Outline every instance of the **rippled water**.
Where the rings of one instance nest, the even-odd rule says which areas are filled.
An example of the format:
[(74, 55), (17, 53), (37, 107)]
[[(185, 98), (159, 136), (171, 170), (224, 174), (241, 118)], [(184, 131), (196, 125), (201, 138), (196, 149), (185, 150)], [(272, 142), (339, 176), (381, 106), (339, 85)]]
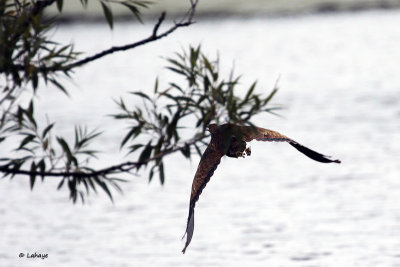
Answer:
[[(400, 40), (400, 11), (391, 11), (272, 19), (234, 19), (203, 21), (166, 39), (142, 48), (109, 57), (90, 64), (74, 75), (75, 84), (70, 84), (71, 100), (55, 92), (41, 95), (39, 104), (58, 122), (57, 129), (67, 135), (75, 123), (82, 123), (106, 128), (99, 150), (104, 151), (102, 165), (119, 160), (120, 125), (115, 125), (107, 115), (116, 111), (112, 98), (126, 95), (126, 91), (152, 88), (155, 75), (160, 76), (160, 83), (169, 81), (162, 58), (187, 45), (200, 43), (210, 56), (219, 51), (223, 68), (228, 70), (234, 61), (236, 73), (244, 73), (243, 85), (258, 78), (260, 89), (270, 90), (280, 75), (280, 90), (274, 101), (287, 107), (281, 113), (284, 119), (267, 115), (257, 118), (256, 124), (279, 131), (316, 150), (341, 159), (342, 165), (324, 165), (308, 159), (286, 144), (253, 143), (252, 156), (246, 159), (224, 159), (201, 197), (196, 209), (196, 222), (193, 240), (184, 256), (180, 252), (184, 243), (180, 239), (185, 230), (191, 181), (199, 159), (176, 165), (181, 156), (171, 156), (168, 160), (166, 185), (162, 187), (155, 181), (148, 185), (147, 177), (130, 177), (130, 182), (124, 185), (124, 195), (117, 195), (113, 206), (104, 194), (89, 197), (87, 205), (71, 205), (66, 191), (56, 192), (57, 181), (48, 180), (30, 192), (27, 179), (22, 177), (0, 181), (0, 266), (386, 266), (400, 266), (400, 104), (399, 46)], [(149, 34), (152, 25), (137, 29), (131, 25), (118, 25), (112, 34), (102, 25), (72, 25), (60, 27), (55, 35), (60, 41), (76, 40), (76, 47), (90, 54), (112, 45), (123, 44)], [(48, 253), (48, 259), (17, 258), (20, 253)]]

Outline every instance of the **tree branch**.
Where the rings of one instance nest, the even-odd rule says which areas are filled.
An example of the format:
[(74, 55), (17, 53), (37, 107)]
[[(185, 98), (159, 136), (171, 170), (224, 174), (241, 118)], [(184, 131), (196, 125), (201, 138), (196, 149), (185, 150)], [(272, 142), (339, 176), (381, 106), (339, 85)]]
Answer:
[(120, 164), (107, 167), (102, 169), (90, 171), (77, 171), (71, 172), (67, 171), (63, 172), (43, 171), (34, 171), (11, 168), (7, 165), (0, 166), (0, 171), (6, 175), (21, 175), (32, 176), (32, 175), (45, 177), (71, 177), (88, 178), (98, 176), (103, 176), (112, 174), (128, 172), (131, 170), (149, 162), (159, 159), (167, 155), (171, 154), (180, 150), (186, 146), (194, 144), (202, 141), (209, 135), (203, 135), (199, 137), (194, 139), (193, 139), (181, 146), (180, 146), (162, 151), (156, 155), (142, 162), (136, 162), (128, 161)]
[(166, 13), (162, 12), (156, 24), (154, 25), (152, 33), (149, 37), (133, 43), (122, 46), (114, 46), (108, 49), (89, 57), (83, 59), (69, 65), (64, 68), (71, 69), (75, 67), (80, 66), (103, 57), (110, 54), (121, 51), (124, 51), (138, 47), (143, 45), (163, 38), (167, 36), (172, 33), (179, 28), (188, 26), (193, 24), (193, 18), (198, 1), (198, 0), (194, 1), (191, 1), (191, 7), (188, 12), (180, 22), (176, 23), (172, 27), (160, 34), (158, 34), (159, 28), (164, 21)]

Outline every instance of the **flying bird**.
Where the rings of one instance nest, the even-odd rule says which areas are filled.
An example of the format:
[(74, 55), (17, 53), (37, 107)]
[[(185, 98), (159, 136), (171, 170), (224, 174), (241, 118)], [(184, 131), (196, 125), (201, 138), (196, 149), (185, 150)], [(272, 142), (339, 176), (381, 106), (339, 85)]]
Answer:
[(187, 235), (186, 243), (181, 253), (185, 253), (186, 249), (190, 243), (193, 235), (194, 227), (194, 211), (195, 205), (198, 200), (200, 195), (219, 164), (223, 156), (238, 158), (251, 155), (250, 147), (246, 147), (247, 143), (253, 140), (262, 141), (269, 141), (286, 142), (308, 157), (316, 161), (324, 163), (341, 163), (340, 160), (333, 160), (329, 157), (312, 150), (277, 132), (268, 129), (252, 126), (241, 126), (233, 124), (222, 124), (224, 125), (209, 124), (208, 129), (211, 134), (211, 140), (202, 156), (193, 180), (192, 184), (189, 208), (189, 212), (185, 234), (182, 239)]

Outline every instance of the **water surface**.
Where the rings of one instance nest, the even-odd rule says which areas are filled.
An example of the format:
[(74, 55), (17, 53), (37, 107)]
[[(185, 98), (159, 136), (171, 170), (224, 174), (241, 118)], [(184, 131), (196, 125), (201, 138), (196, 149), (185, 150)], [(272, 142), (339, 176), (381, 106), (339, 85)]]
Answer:
[[(74, 124), (86, 124), (106, 130), (97, 149), (104, 152), (97, 167), (118, 161), (122, 125), (115, 124), (107, 115), (116, 111), (112, 98), (127, 97), (127, 90), (151, 90), (157, 75), (164, 86), (172, 78), (165, 69), (165, 58), (184, 46), (201, 44), (208, 55), (214, 55), (219, 51), (222, 67), (226, 73), (233, 63), (237, 73), (244, 73), (243, 86), (258, 78), (259, 92), (269, 92), (280, 75), (280, 90), (274, 101), (286, 107), (282, 112), (284, 119), (268, 115), (257, 117), (256, 125), (277, 130), (314, 149), (341, 159), (342, 165), (325, 165), (312, 161), (285, 144), (254, 143), (252, 156), (247, 159), (224, 159), (201, 197), (196, 209), (196, 224), (193, 240), (185, 255), (180, 253), (184, 243), (180, 239), (185, 230), (191, 181), (199, 159), (183, 163), (180, 155), (169, 157), (166, 171), (167, 181), (163, 188), (156, 180), (148, 185), (147, 176), (129, 177), (130, 182), (124, 185), (124, 195), (116, 195), (115, 204), (111, 204), (104, 194), (90, 196), (86, 205), (71, 205), (66, 190), (56, 191), (57, 181), (50, 178), (30, 192), (28, 180), (23, 177), (2, 180), (0, 190), (0, 262), (5, 266), (265, 266), (400, 266), (400, 138), (400, 78), (398, 74), (400, 33), (400, 12), (392, 11), (273, 19), (233, 19), (202, 21), (154, 44), (108, 57), (85, 66), (74, 75), (74, 84), (70, 84), (71, 100), (49, 89), (39, 97), (39, 103), (57, 124), (57, 131), (69, 135)], [(114, 45), (124, 44), (148, 35), (151, 31), (151, 24), (139, 29), (131, 25), (118, 25), (111, 34), (103, 24), (61, 26), (55, 34), (60, 41), (76, 41), (76, 47), (90, 54)], [(48, 260), (17, 258), (22, 253), (49, 253)]]

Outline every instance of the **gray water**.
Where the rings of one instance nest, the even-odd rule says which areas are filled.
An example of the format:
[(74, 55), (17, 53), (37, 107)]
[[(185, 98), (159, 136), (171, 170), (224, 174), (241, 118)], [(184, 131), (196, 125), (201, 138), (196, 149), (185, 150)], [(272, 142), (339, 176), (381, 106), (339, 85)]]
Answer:
[[(129, 90), (151, 90), (156, 75), (164, 85), (173, 77), (164, 69), (166, 56), (184, 47), (200, 43), (210, 57), (219, 51), (222, 67), (227, 72), (233, 63), (237, 73), (244, 73), (243, 86), (258, 78), (259, 92), (268, 92), (274, 85), (278, 77), (280, 90), (273, 102), (286, 107), (280, 113), (284, 118), (268, 115), (256, 117), (256, 125), (279, 131), (309, 147), (342, 160), (342, 165), (325, 165), (308, 159), (286, 144), (252, 143), (252, 156), (245, 159), (224, 159), (201, 196), (197, 206), (194, 237), (185, 255), (181, 254), (184, 242), (180, 239), (185, 230), (191, 182), (199, 159), (195, 156), (191, 162), (184, 162), (179, 154), (169, 157), (166, 171), (167, 181), (163, 187), (156, 180), (148, 184), (146, 175), (128, 177), (130, 182), (123, 185), (124, 195), (115, 195), (115, 203), (111, 204), (105, 194), (91, 195), (86, 205), (71, 205), (67, 190), (56, 191), (57, 181), (50, 178), (30, 191), (27, 177), (0, 180), (0, 266), (330, 266), (400, 266), (400, 77), (399, 73), (400, 51), (400, 11), (379, 12), (268, 19), (256, 18), (244, 20), (234, 19), (202, 21), (154, 44), (101, 59), (84, 67), (73, 76), (75, 83), (67, 82), (72, 96), (69, 100), (60, 93), (45, 88), (37, 103), (57, 122), (57, 132), (71, 135), (74, 124), (86, 124), (106, 130), (96, 148), (103, 151), (100, 162), (94, 162), (96, 167), (118, 162), (122, 157), (118, 150), (124, 125), (115, 124), (107, 115), (117, 111), (112, 98), (126, 97)], [(148, 35), (151, 31), (151, 24), (141, 28), (130, 25), (118, 25), (111, 34), (103, 24), (61, 26), (54, 35), (60, 41), (74, 41), (76, 48), (91, 54), (113, 45), (124, 44)], [(18, 258), (19, 253), (48, 253), (47, 259)]]

